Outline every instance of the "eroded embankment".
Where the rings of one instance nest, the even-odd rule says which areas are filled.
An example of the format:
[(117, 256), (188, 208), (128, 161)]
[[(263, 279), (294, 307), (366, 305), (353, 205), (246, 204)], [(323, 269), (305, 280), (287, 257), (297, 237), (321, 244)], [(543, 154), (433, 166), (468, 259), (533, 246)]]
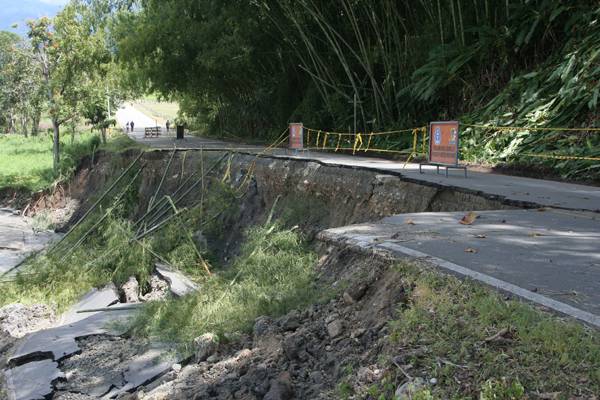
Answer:
[[(137, 398), (234, 398), (257, 399), (316, 398), (389, 398), (409, 382), (425, 394), (477, 396), (487, 390), (492, 395), (519, 392), (522, 383), (539, 392), (586, 379), (589, 385), (567, 393), (586, 394), (598, 386), (599, 377), (590, 372), (595, 357), (599, 355), (596, 336), (590, 336), (579, 327), (561, 324), (525, 306), (505, 302), (502, 298), (483, 289), (431, 272), (426, 266), (396, 262), (381, 254), (365, 254), (339, 247), (326, 247), (313, 240), (315, 233), (326, 228), (368, 221), (401, 212), (502, 209), (512, 207), (498, 199), (408, 182), (399, 177), (362, 169), (332, 167), (305, 161), (208, 151), (145, 152), (131, 171), (131, 184), (109, 195), (59, 251), (45, 262), (40, 283), (55, 282), (71, 291), (111, 280), (119, 286), (135, 277), (143, 288), (157, 255), (198, 279), (201, 288), (195, 296), (148, 304), (131, 337), (161, 335), (184, 343), (194, 356), (157, 379), (131, 390)], [(130, 152), (119, 155), (104, 153), (82, 162), (67, 193), (82, 204), (65, 228), (73, 227), (139, 154)], [(86, 381), (106, 380), (102, 369), (82, 367), (94, 364), (94, 357), (117, 360), (130, 357), (126, 344), (101, 355), (95, 348), (112, 348), (101, 344), (112, 339), (100, 336), (80, 342), (81, 356), (60, 361), (59, 368), (69, 376), (71, 371), (86, 370)], [(76, 380), (53, 384), (56, 397), (83, 393)], [(564, 338), (579, 351), (557, 358), (555, 338)], [(99, 227), (76, 251), (79, 235)], [(568, 368), (572, 374), (564, 381), (549, 378)], [(198, 258), (209, 261), (213, 276), (207, 277)], [(126, 245), (106, 262), (98, 262), (112, 249)], [(189, 208), (185, 217), (169, 219), (169, 214)], [(531, 373), (547, 367), (549, 374)], [(308, 237), (308, 248), (301, 237)]]
[[(211, 172), (212, 176), (230, 177), (234, 185), (244, 184), (243, 192), (238, 192), (240, 214), (235, 217), (239, 227), (252, 225), (263, 220), (270, 211), (276, 200), (275, 217), (283, 217), (313, 231), (331, 227), (376, 220), (397, 213), (441, 211), (484, 210), (514, 208), (514, 204), (496, 197), (407, 181), (400, 176), (385, 174), (363, 168), (348, 168), (324, 165), (316, 162), (236, 153), (232, 154), (216, 151), (176, 151), (170, 166), (160, 194), (172, 194), (183, 184), (187, 189), (196, 182), (197, 176), (186, 182), (187, 176), (208, 169), (225, 155), (225, 159)], [(85, 159), (80, 166), (69, 190), (70, 196), (82, 200), (105, 189), (114, 177), (136, 156), (137, 152), (127, 152), (120, 155), (102, 153), (93, 160)], [(141, 174), (137, 214), (142, 213), (147, 207), (147, 202), (155, 194), (173, 152), (164, 150), (145, 153), (141, 161), (144, 168)], [(202, 185), (198, 185), (181, 201), (180, 206), (188, 206), (198, 201), (202, 195)], [(71, 220), (76, 221), (87, 208), (85, 204)], [(246, 183), (249, 172), (251, 177)]]

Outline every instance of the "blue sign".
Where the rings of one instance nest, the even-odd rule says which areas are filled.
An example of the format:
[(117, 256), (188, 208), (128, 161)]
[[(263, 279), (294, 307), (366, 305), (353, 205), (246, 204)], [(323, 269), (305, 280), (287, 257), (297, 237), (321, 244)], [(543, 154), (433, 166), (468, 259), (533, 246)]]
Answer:
[(441, 131), (440, 127), (436, 127), (434, 133), (434, 141), (435, 145), (440, 145), (441, 143)]

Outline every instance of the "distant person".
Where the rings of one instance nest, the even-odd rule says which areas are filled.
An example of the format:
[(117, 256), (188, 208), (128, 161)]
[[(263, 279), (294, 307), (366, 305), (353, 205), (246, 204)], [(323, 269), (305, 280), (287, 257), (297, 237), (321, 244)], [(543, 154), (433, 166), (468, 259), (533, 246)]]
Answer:
[(130, 124), (129, 120), (126, 124), (126, 132), (129, 133), (130, 128)]
[(169, 132), (170, 126), (170, 122), (168, 119), (166, 122), (166, 130), (168, 134)]
[(131, 132), (133, 133), (134, 131), (134, 123), (132, 120), (130, 123)]

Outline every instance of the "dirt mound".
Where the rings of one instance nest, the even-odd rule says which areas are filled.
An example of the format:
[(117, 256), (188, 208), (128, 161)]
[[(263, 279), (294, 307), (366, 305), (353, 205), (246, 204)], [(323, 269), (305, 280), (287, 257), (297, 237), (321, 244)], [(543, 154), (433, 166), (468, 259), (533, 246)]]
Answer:
[(394, 268), (391, 261), (346, 250), (333, 248), (328, 250), (319, 263), (319, 286), (333, 288), (329, 301), (315, 304), (304, 310), (295, 310), (277, 319), (262, 316), (256, 320), (252, 337), (243, 336), (226, 344), (221, 344), (219, 350), (205, 361), (184, 366), (179, 372), (169, 374), (153, 384), (139, 390), (131, 396), (142, 399), (190, 398), (203, 399), (327, 399), (338, 397), (346, 390), (366, 394), (370, 386), (390, 375), (389, 362), (383, 361), (395, 355), (389, 347), (389, 331), (386, 324), (406, 299), (406, 289), (401, 276)]
[(42, 304), (25, 305), (16, 303), (17, 304), (10, 304), (0, 308), (0, 331), (5, 333), (13, 337), (18, 338), (22, 337), (31, 332), (50, 327), (55, 319), (55, 313), (49, 306)]

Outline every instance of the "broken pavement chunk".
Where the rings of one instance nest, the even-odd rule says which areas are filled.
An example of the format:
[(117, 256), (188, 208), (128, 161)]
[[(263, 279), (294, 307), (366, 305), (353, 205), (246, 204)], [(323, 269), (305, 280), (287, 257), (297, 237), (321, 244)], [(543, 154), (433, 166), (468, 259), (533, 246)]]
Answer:
[(5, 372), (9, 397), (10, 399), (19, 400), (26, 400), (43, 399), (52, 394), (53, 390), (52, 382), (64, 376), (62, 372), (58, 369), (58, 364), (50, 360), (42, 360), (29, 363), (10, 369)]
[(170, 268), (168, 265), (158, 263), (154, 265), (159, 276), (168, 282), (171, 292), (176, 296), (181, 297), (191, 293), (197, 291), (198, 287), (197, 285), (183, 274)]

